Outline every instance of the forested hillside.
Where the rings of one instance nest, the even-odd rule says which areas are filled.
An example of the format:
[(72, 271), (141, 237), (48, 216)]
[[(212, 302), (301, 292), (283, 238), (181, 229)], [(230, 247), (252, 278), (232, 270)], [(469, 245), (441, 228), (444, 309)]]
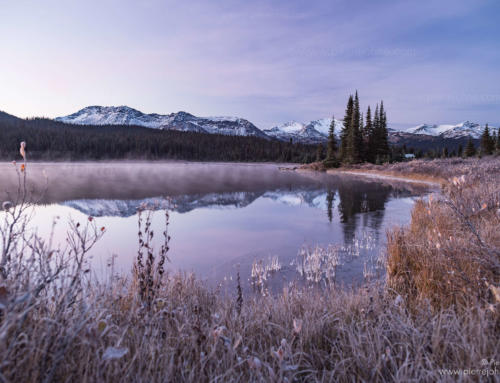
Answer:
[(26, 141), (31, 160), (95, 160), (118, 159), (146, 159), (150, 160), (169, 159), (176, 159), (202, 161), (235, 161), (252, 162), (257, 161), (296, 162), (301, 163), (313, 161), (316, 155), (316, 146), (297, 144), (253, 137), (230, 136), (176, 131), (172, 130), (158, 130), (135, 126), (77, 126), (40, 118), (25, 120), (4, 114), (5, 118), (0, 118), (0, 159), (11, 160), (18, 158), (19, 142)]

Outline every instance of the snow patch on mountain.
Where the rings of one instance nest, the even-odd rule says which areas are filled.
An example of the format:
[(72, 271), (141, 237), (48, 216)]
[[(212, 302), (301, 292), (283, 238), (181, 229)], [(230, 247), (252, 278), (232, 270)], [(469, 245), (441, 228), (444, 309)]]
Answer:
[[(322, 134), (326, 136), (328, 136), (331, 123), (332, 123), (332, 118), (324, 118), (312, 121), (307, 125), (313, 128)], [(334, 132), (337, 138), (338, 137), (340, 133), (343, 128), (343, 122), (336, 119), (335, 122), (335, 127)]]
[[(469, 121), (465, 121), (458, 124), (446, 124), (436, 125), (424, 124), (411, 128), (406, 131), (407, 133), (428, 135), (433, 136), (440, 136), (444, 138), (454, 138), (471, 137), (475, 139), (480, 138), (485, 128), (486, 127)], [(498, 128), (490, 126), (490, 133), (498, 131)]]
[(302, 123), (294, 121), (290, 121), (285, 123), (280, 126), (276, 127), (281, 131), (285, 133), (299, 133), (306, 126)]
[(192, 132), (229, 135), (248, 136), (254, 136), (264, 138), (268, 138), (264, 133), (249, 121), (241, 118), (235, 117), (218, 116), (214, 117), (197, 117), (189, 113), (182, 111), (166, 115), (156, 114), (145, 114), (135, 109), (125, 106), (90, 106), (70, 115), (56, 118), (55, 120), (66, 123), (81, 125), (134, 125), (159, 129), (167, 129)]
[[(288, 122), (281, 125), (276, 125), (271, 128), (263, 130), (267, 135), (284, 141), (289, 141), (291, 138), (293, 142), (312, 143), (321, 143), (327, 141), (331, 122), (332, 122), (332, 118), (322, 118), (322, 119), (311, 121), (307, 124), (294, 121)], [(343, 126), (341, 121), (335, 119), (335, 135), (338, 139), (341, 130)]]

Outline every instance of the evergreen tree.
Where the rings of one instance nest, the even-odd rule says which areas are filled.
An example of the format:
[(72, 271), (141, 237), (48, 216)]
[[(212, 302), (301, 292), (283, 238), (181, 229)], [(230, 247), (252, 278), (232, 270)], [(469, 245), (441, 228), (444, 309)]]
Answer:
[(360, 109), (359, 98), (356, 90), (355, 99), (355, 109), (354, 114), (357, 119), (353, 130), (355, 139), (354, 144), (355, 152), (354, 150), (353, 156), (354, 162), (357, 163), (364, 161), (363, 154), (363, 137), (362, 133), (363, 125), (363, 120), (362, 115)]
[(494, 141), (490, 135), (489, 130), (488, 124), (486, 124), (486, 125), (481, 138), (481, 148), (483, 153), (487, 155), (489, 155), (493, 153), (495, 144)]
[(323, 160), (324, 154), (324, 149), (322, 144), (318, 144), (316, 155), (316, 162), (319, 162)]
[(371, 116), (371, 110), (369, 105), (366, 114), (366, 122), (363, 129), (363, 136), (364, 156), (364, 160), (369, 162), (373, 162), (374, 157), (373, 152), (371, 145), (371, 139), (373, 132), (373, 128)]
[(385, 162), (388, 158), (390, 151), (388, 140), (387, 118), (386, 113), (383, 106), (383, 101), (381, 101), (380, 108), (379, 126), (378, 139), (378, 151), (379, 159)]
[(369, 134), (368, 144), (369, 156), (369, 161), (375, 164), (378, 154), (378, 132), (380, 128), (380, 118), (379, 107), (377, 103), (375, 110), (374, 116), (373, 118), (371, 130)]
[(467, 157), (471, 157), (475, 155), (476, 154), (476, 150), (473, 142), (471, 137), (469, 137), (465, 150), (465, 156)]
[(389, 160), (391, 151), (389, 145), (388, 141), (387, 118), (386, 113), (383, 106), (383, 102), (381, 102), (380, 107), (377, 104), (373, 121), (372, 133), (369, 140), (369, 146), (371, 154), (370, 158), (371, 162), (378, 163), (384, 162)]
[(345, 161), (347, 154), (347, 148), (348, 138), (350, 130), (354, 104), (353, 96), (350, 94), (346, 108), (345, 115), (343, 121), (343, 128), (340, 135), (341, 142), (340, 153), (340, 157), (341, 161)]
[(463, 153), (463, 148), (462, 144), (459, 144), (458, 149), (457, 157), (458, 155), (458, 157), (462, 157)]
[(443, 150), (442, 154), (442, 158), (448, 158), (449, 156), (448, 148), (446, 147), (444, 147)]
[(337, 147), (335, 135), (335, 118), (336, 117), (332, 116), (332, 121), (330, 125), (329, 132), (327, 148), (327, 157), (325, 161), (325, 166), (328, 167), (337, 167), (338, 165), (338, 161), (336, 157), (336, 153)]
[(357, 91), (356, 91), (351, 119), (351, 123), (349, 127), (347, 138), (345, 161), (348, 163), (358, 163), (362, 161), (362, 136), (360, 124), (361, 117), (360, 114), (359, 99)]
[(495, 133), (495, 128), (492, 128), (491, 131), (491, 146), (492, 152), (493, 154), (497, 152), (499, 147), (499, 139), (500, 129), (499, 127)]
[(363, 128), (363, 137), (366, 142), (368, 142), (369, 137), (371, 133), (372, 129), (371, 111), (370, 106), (367, 107), (366, 116), (366, 122)]
[(500, 126), (498, 129), (497, 127), (497, 131), (496, 146), (496, 151), (499, 155), (500, 153)]

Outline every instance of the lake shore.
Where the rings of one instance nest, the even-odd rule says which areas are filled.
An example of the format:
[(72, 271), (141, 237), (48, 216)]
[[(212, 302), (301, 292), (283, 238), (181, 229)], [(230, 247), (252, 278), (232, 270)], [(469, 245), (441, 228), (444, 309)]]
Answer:
[(405, 176), (394, 175), (393, 173), (388, 173), (381, 171), (358, 171), (354, 170), (348, 171), (347, 170), (343, 171), (328, 170), (327, 173), (332, 174), (346, 174), (358, 176), (371, 178), (376, 180), (399, 181), (415, 183), (419, 183), (431, 186), (440, 186), (441, 183), (436, 180), (432, 181), (416, 178), (411, 177), (410, 175), (405, 177)]

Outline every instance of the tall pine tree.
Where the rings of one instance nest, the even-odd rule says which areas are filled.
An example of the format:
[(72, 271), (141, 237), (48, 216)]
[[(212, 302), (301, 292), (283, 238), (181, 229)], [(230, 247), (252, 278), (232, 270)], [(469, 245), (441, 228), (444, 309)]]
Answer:
[(324, 151), (323, 144), (319, 143), (321, 144), (318, 144), (316, 154), (316, 161), (319, 162), (323, 160), (324, 155)]
[(382, 100), (380, 106), (379, 127), (377, 136), (377, 148), (379, 160), (380, 161), (384, 162), (389, 160), (390, 149), (389, 146), (388, 139), (387, 118), (386, 113), (383, 106), (383, 102)]
[(340, 150), (340, 158), (343, 163), (347, 157), (347, 149), (348, 137), (350, 130), (354, 104), (353, 96), (350, 94), (347, 104), (343, 121), (343, 128), (340, 134), (341, 143)]
[(370, 105), (368, 106), (366, 114), (366, 122), (363, 128), (363, 154), (364, 160), (369, 162), (373, 162), (373, 151), (371, 145), (371, 139), (373, 132), (373, 130)]
[(353, 109), (351, 117), (351, 122), (349, 126), (349, 130), (347, 135), (346, 154), (344, 158), (346, 163), (358, 163), (362, 161), (362, 136), (360, 124), (361, 117), (360, 112), (359, 99), (357, 91), (356, 92), (353, 105)]
[(495, 147), (495, 143), (491, 136), (490, 136), (488, 124), (486, 124), (485, 128), (481, 137), (481, 145), (482, 153), (486, 155), (489, 155), (493, 153)]
[(469, 137), (465, 150), (465, 156), (467, 157), (471, 157), (475, 155), (476, 154), (476, 150), (473, 142), (471, 137), (469, 135)]
[(370, 158), (371, 162), (375, 163), (378, 155), (378, 144), (379, 146), (378, 134), (380, 127), (380, 119), (379, 106), (377, 102), (376, 106), (372, 125), (372, 130), (369, 139), (370, 154), (371, 152)]
[(335, 133), (335, 118), (336, 117), (332, 116), (332, 121), (329, 128), (329, 132), (327, 148), (327, 157), (324, 163), (326, 167), (337, 167), (338, 165), (338, 161), (336, 157), (337, 146), (336, 142)]
[(500, 127), (498, 128), (497, 128), (496, 145), (496, 153), (499, 154), (500, 154)]

